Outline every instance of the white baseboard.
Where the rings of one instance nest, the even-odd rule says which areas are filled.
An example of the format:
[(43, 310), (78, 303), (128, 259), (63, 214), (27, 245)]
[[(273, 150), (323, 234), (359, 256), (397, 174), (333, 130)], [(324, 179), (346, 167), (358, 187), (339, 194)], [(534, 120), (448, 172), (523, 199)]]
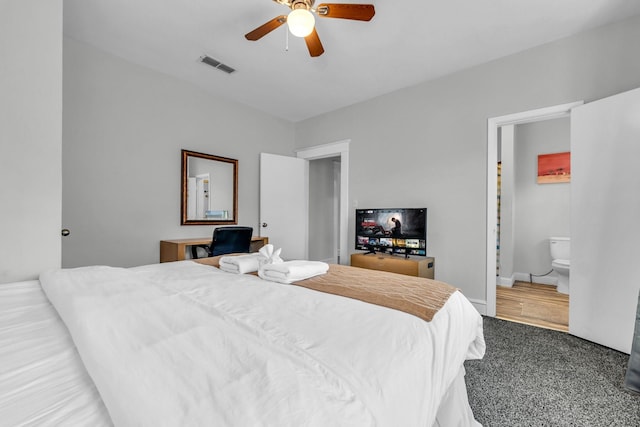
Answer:
[(468, 299), (476, 309), (481, 315), (486, 315), (487, 312), (486, 307), (486, 302), (487, 301), (468, 298)]
[(501, 276), (497, 278), (497, 285), (507, 287), (512, 287), (514, 282), (515, 281), (513, 277), (501, 277)]

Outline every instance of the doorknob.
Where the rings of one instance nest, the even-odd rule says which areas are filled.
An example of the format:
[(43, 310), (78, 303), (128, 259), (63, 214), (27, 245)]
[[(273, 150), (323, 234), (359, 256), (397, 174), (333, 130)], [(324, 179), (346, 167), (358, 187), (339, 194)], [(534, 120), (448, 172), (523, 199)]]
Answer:
[(70, 235), (70, 230), (65, 228), (66, 229), (62, 229), (61, 234), (65, 237)]
[(265, 222), (264, 222), (260, 225), (264, 228), (265, 228), (269, 225)]

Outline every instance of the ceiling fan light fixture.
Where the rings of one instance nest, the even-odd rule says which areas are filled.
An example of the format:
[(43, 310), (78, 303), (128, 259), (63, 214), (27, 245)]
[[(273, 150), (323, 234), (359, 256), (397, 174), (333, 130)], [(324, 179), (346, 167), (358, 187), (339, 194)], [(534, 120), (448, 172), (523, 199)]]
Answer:
[(306, 37), (311, 34), (314, 28), (315, 24), (315, 19), (312, 13), (308, 10), (304, 8), (297, 8), (290, 12), (287, 18), (287, 23), (290, 31), (294, 36), (301, 37)]
[(289, 16), (282, 14), (274, 18), (246, 34), (245, 39), (252, 41), (256, 41), (278, 28), (286, 22), (289, 26), (289, 30), (293, 35), (304, 39), (311, 57), (318, 57), (325, 52), (315, 27), (315, 14), (323, 18), (337, 18), (350, 20), (367, 21), (371, 20), (375, 14), (375, 7), (371, 4), (346, 4), (338, 3), (320, 4), (315, 10), (313, 7), (316, 0), (272, 0), (291, 9)]

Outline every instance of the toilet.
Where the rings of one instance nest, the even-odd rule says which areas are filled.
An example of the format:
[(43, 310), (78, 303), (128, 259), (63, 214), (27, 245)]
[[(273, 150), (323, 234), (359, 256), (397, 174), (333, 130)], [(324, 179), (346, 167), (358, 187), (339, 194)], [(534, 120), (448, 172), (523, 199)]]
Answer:
[(550, 245), (550, 250), (552, 261), (552, 268), (556, 273), (558, 278), (557, 291), (564, 294), (569, 294), (569, 283), (570, 261), (570, 237), (552, 237), (549, 239)]

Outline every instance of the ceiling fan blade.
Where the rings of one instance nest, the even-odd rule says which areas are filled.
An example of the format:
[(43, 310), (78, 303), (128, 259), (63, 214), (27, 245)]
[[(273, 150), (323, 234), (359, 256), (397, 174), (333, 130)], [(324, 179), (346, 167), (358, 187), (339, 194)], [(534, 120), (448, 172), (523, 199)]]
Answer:
[(312, 57), (316, 57), (321, 55), (324, 53), (324, 49), (317, 33), (316, 29), (314, 28), (311, 34), (305, 37), (305, 41), (308, 48), (309, 52)]
[(316, 9), (318, 16), (327, 18), (338, 18), (355, 20), (368, 21), (372, 19), (375, 14), (375, 10), (374, 5), (368, 4), (323, 4), (318, 5)]
[(279, 27), (286, 22), (286, 15), (281, 15), (275, 18), (274, 18), (261, 26), (246, 34), (245, 37), (247, 40), (256, 41), (275, 29)]

